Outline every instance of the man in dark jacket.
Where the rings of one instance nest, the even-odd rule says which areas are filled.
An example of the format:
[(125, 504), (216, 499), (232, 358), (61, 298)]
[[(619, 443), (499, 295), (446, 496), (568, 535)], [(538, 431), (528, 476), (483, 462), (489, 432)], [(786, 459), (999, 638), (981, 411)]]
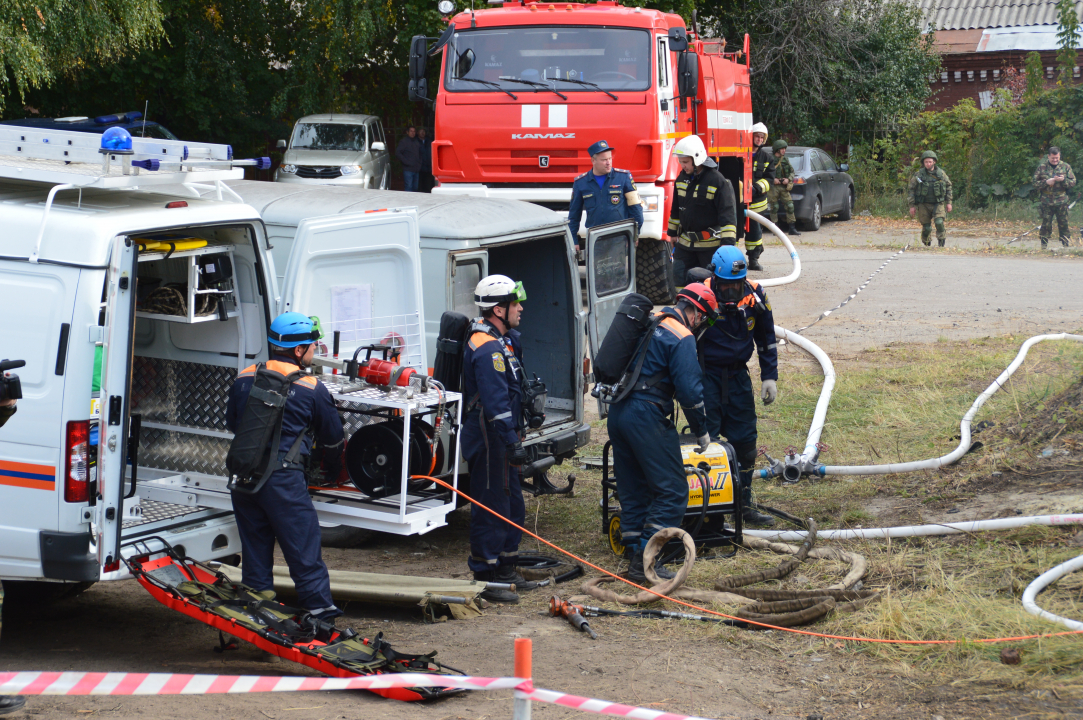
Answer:
[[(680, 290), (675, 308), (665, 307), (646, 347), (641, 371), (632, 390), (626, 398), (609, 406), (608, 431), (612, 446), (616, 479), (620, 501), (622, 543), (632, 556), (627, 578), (639, 584), (646, 583), (643, 553), (650, 538), (659, 530), (680, 525), (688, 503), (688, 487), (677, 430), (671, 419), (674, 396), (680, 404), (692, 432), (698, 439), (698, 452), (705, 452), (709, 441), (704, 411), (702, 375), (693, 331), (714, 314), (714, 297), (709, 289), (697, 283)], [(660, 578), (672, 578), (673, 574), (657, 563), (655, 569)]]
[[(767, 127), (762, 123), (756, 123), (751, 129), (753, 139), (752, 198), (747, 209), (764, 216), (768, 213), (768, 194), (775, 178), (773, 166), (774, 160), (772, 152), (765, 144), (768, 136)], [(758, 259), (763, 252), (762, 227), (756, 220), (748, 219), (748, 231), (745, 235), (745, 249), (747, 256), (747, 269), (753, 271), (763, 271)]]
[(733, 245), (736, 241), (736, 201), (731, 183), (717, 170), (717, 165), (708, 155), (701, 139), (693, 134), (680, 140), (673, 150), (683, 169), (675, 183), (676, 192), (672, 203), (667, 233), (675, 242), (673, 262), (675, 284), (679, 287), (686, 286), (688, 269), (708, 266), (715, 251), (720, 245)]
[[(242, 582), (256, 591), (273, 590), (274, 549), (276, 538), (284, 555), (301, 607), (320, 619), (329, 620), (342, 614), (332, 601), (328, 571), (322, 559), (320, 525), (308, 491), (302, 458), (291, 462), (288, 455), (300, 436), (299, 452), (302, 457), (310, 453), (312, 441), (304, 434), (310, 428), (325, 448), (325, 462), (332, 477), (338, 474), (336, 467), (340, 468), (344, 438), (343, 427), (329, 390), (312, 375), (303, 374), (293, 381), (284, 409), (280, 444), (271, 460), (281, 465), (255, 494), (232, 491), (232, 502), (242, 545)], [(281, 315), (270, 325), (269, 340), (275, 351), (265, 368), (286, 377), (311, 366), (316, 341), (320, 336), (311, 319), (299, 313), (289, 312)], [(238, 431), (259, 365), (253, 365), (240, 373), (231, 390), (227, 405), (226, 424), (231, 433)]]
[(428, 138), (426, 129), (423, 127), (418, 129), (418, 140), (420, 147), (421, 167), (419, 183), (419, 192), (430, 193), (434, 185), (434, 179), (432, 173), (432, 140)]
[(414, 126), (409, 126), (407, 130), (407, 136), (400, 141), (396, 149), (396, 155), (403, 166), (404, 174), (405, 192), (418, 192), (419, 177), (422, 167), (422, 147), (416, 136), (418, 132)]

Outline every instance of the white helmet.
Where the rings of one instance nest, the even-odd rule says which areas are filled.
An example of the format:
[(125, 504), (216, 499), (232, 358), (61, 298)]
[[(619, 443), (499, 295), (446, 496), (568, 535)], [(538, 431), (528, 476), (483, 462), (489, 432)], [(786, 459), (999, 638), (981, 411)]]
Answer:
[(768, 135), (768, 130), (765, 124), (760, 122), (754, 124), (751, 128), (750, 132), (751, 134), (762, 133), (765, 137), (765, 142)]
[(491, 308), (504, 303), (521, 302), (526, 300), (526, 294), (521, 282), (516, 282), (503, 275), (491, 275), (482, 279), (476, 287), (474, 296), (475, 304), (482, 309)]
[(701, 139), (696, 135), (689, 135), (678, 141), (674, 147), (673, 154), (679, 156), (691, 157), (695, 165), (700, 166), (708, 159), (707, 151)]

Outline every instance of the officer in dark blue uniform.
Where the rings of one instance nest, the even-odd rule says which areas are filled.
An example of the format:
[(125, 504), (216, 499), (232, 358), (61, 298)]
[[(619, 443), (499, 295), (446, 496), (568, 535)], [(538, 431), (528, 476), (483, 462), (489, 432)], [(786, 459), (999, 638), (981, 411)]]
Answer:
[[(646, 583), (643, 553), (650, 538), (659, 530), (680, 525), (688, 503), (688, 487), (677, 430), (671, 419), (674, 396), (681, 405), (691, 430), (698, 438), (700, 452), (705, 451), (709, 442), (704, 411), (702, 376), (693, 331), (714, 314), (714, 297), (709, 289), (698, 283), (687, 286), (679, 293), (676, 308), (663, 308), (661, 320), (646, 347), (642, 368), (634, 387), (625, 399), (609, 406), (608, 433), (612, 444), (616, 481), (620, 500), (622, 544), (633, 553), (628, 578), (640, 584)], [(665, 580), (674, 575), (656, 563), (655, 571)]]
[[(328, 571), (322, 559), (320, 525), (309, 494), (302, 461), (287, 463), (285, 459), (298, 436), (302, 435), (300, 455), (309, 455), (312, 443), (311, 438), (303, 435), (310, 429), (326, 449), (325, 464), (331, 477), (337, 476), (341, 461), (344, 438), (343, 425), (328, 389), (312, 375), (304, 375), (293, 382), (284, 410), (280, 445), (277, 450), (277, 463), (287, 466), (273, 472), (265, 484), (254, 494), (232, 491), (232, 502), (242, 545), (242, 582), (257, 591), (273, 589), (273, 556), (276, 538), (282, 550), (302, 608), (322, 619), (329, 620), (342, 614), (332, 601)], [(274, 352), (265, 368), (286, 376), (311, 366), (316, 341), (321, 337), (310, 318), (290, 311), (274, 319), (268, 335)], [(231, 390), (227, 404), (226, 423), (229, 430), (236, 433), (252, 388), (258, 365), (252, 365), (240, 373)]]
[(592, 169), (578, 177), (573, 184), (568, 219), (573, 240), (578, 248), (582, 213), (585, 208), (587, 215), (584, 227), (588, 228), (631, 218), (636, 220), (640, 230), (644, 222), (643, 206), (631, 174), (627, 171), (613, 168), (613, 150), (604, 139), (592, 144), (588, 151), (592, 160)]
[[(467, 403), (461, 438), (461, 447), (470, 471), (470, 497), (522, 527), (525, 518), (525, 506), (521, 486), (521, 467), (528, 458), (522, 444), (523, 422), (521, 382), (524, 376), (520, 335), (517, 330), (526, 296), (523, 286), (502, 275), (491, 275), (481, 280), (475, 290), (475, 303), (481, 308), (482, 316), (473, 322), (463, 358), (464, 394)], [(484, 510), (472, 506), (469, 566), (476, 580), (514, 584), (518, 590), (532, 590), (537, 584), (528, 582), (516, 570), (521, 531)], [(519, 595), (508, 590), (487, 588), (480, 596), (492, 602), (519, 603)]]
[(714, 274), (710, 281), (719, 305), (719, 319), (700, 336), (699, 347), (704, 365), (704, 398), (706, 402), (707, 429), (713, 439), (725, 438), (734, 448), (741, 471), (741, 487), (744, 504), (743, 522), (758, 525), (774, 525), (773, 517), (757, 512), (752, 504), (751, 491), (752, 474), (757, 454), (757, 421), (754, 395), (747, 364), (755, 347), (759, 358), (762, 398), (765, 404), (771, 404), (777, 396), (777, 348), (772, 310), (764, 290), (758, 283), (747, 279), (747, 264), (743, 255), (736, 246), (721, 246), (713, 256)]

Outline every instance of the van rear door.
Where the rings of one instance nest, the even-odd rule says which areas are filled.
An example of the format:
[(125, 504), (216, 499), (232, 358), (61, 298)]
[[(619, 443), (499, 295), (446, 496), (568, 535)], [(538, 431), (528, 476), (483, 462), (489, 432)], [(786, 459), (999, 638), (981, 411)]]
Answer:
[(422, 326), (422, 305), (419, 226), (416, 209), (407, 208), (308, 218), (299, 224), (286, 268), (280, 312), (294, 311), (319, 318), (325, 335), (323, 341), (330, 349), (335, 330), (341, 333), (340, 358), (349, 359), (357, 348), (375, 344), (388, 344), (399, 349), (399, 363), (427, 373), (428, 364)]
[(129, 435), (131, 365), (133, 352), (136, 287), (136, 249), (130, 238), (118, 235), (113, 241), (106, 284), (106, 312), (104, 333), (98, 468), (100, 501), (96, 505), (97, 550), (102, 573), (119, 570), (121, 533), (124, 517), (123, 502)]
[[(596, 355), (602, 342), (623, 299), (635, 291), (635, 250), (638, 227), (634, 219), (589, 228), (586, 233), (587, 261), (588, 329), (588, 338), (592, 360)], [(599, 402), (599, 413), (602, 418), (606, 415), (606, 407)]]

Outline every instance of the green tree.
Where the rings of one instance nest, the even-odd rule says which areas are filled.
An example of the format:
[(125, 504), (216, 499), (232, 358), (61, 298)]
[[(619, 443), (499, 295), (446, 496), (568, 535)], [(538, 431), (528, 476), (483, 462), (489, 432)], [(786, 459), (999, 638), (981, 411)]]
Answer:
[(1023, 96), (1025, 101), (1033, 99), (1044, 90), (1044, 79), (1043, 81), (1044, 70), (1040, 54), (1036, 51), (1032, 51), (1026, 55), (1024, 64), (1026, 79), (1026, 89)]
[(107, 64), (125, 56), (153, 46), (162, 34), (162, 14), (158, 0), (98, 0), (83, 2), (79, 0), (4, 0), (0, 5), (0, 112), (4, 111), (12, 94), (23, 100), (28, 90), (45, 86), (62, 77), (73, 77), (84, 70)]
[(1058, 0), (1057, 5), (1058, 20), (1059, 26), (1057, 35), (1058, 45), (1057, 60), (1059, 69), (1058, 86), (1071, 86), (1074, 68), (1077, 64), (1078, 53), (1077, 52), (1079, 24), (1079, 19), (1076, 12), (1076, 5), (1075, 0)]

